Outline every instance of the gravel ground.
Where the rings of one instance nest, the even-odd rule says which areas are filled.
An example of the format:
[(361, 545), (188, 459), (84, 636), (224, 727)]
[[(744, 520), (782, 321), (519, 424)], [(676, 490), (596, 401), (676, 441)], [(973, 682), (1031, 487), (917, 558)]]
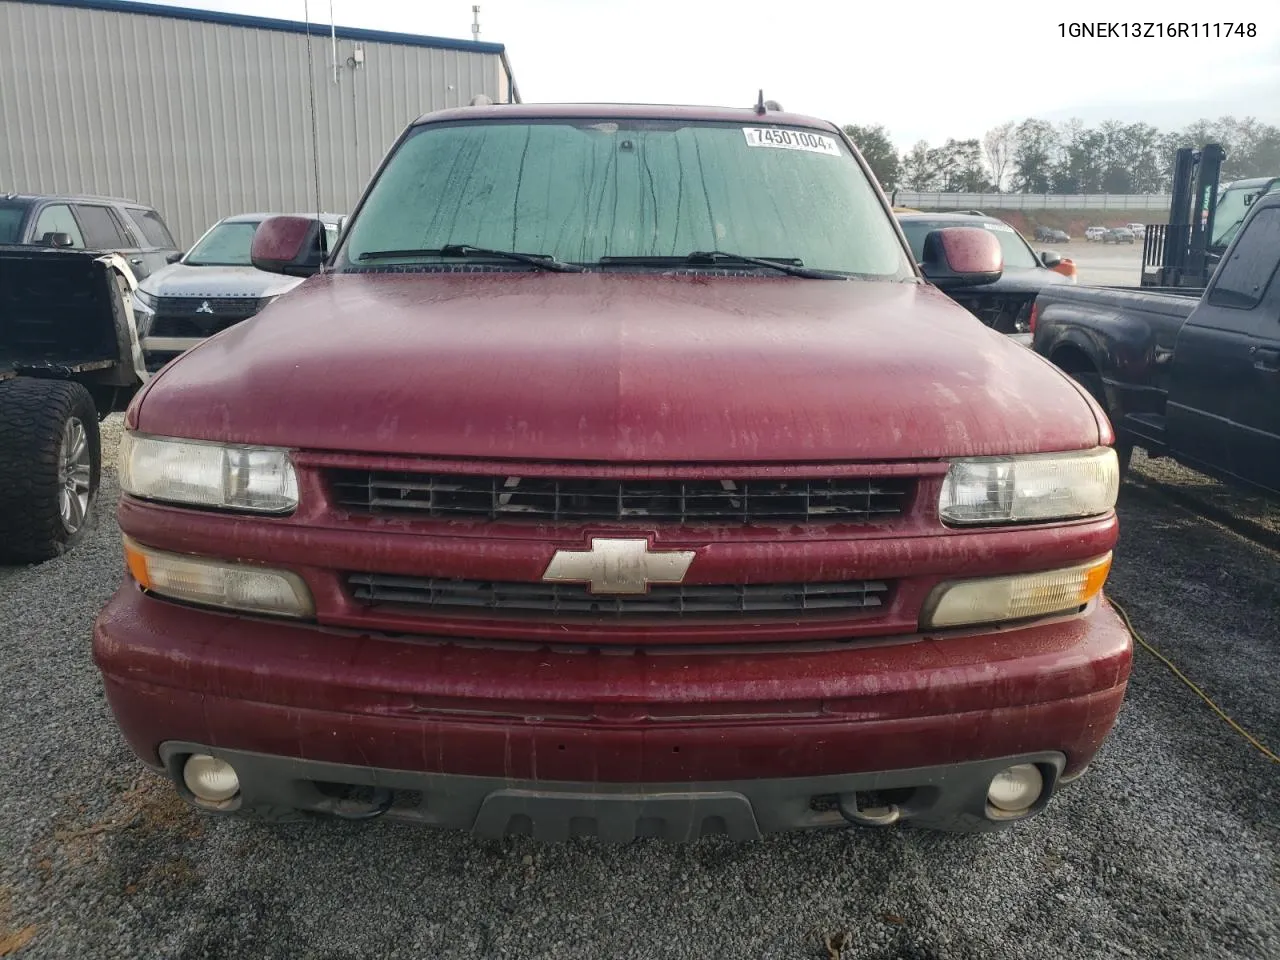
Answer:
[[(1093, 768), (1042, 816), (997, 836), (949, 837), (902, 829), (784, 836), (742, 846), (711, 840), (680, 847), (645, 841), (613, 848), (586, 841), (544, 847), (523, 839), (492, 843), (390, 823), (324, 822), (278, 828), (199, 818), (135, 761), (113, 727), (89, 653), (90, 623), (123, 574), (111, 509), (118, 489), (108, 469), (97, 534), (66, 558), (34, 568), (0, 568), (0, 662), (12, 682), (0, 722), (0, 957), (148, 958), (365, 957), (829, 957), (823, 938), (844, 936), (842, 958), (1250, 958), (1280, 957), (1280, 769), (1252, 749), (1148, 653), (1139, 651), (1126, 707)], [(1123, 533), (1110, 588), (1141, 632), (1274, 750), (1280, 743), (1280, 556), (1131, 487), (1121, 501)], [(119, 417), (106, 424), (109, 439), (119, 435)]]
[(1258, 493), (1225, 486), (1169, 459), (1147, 459), (1143, 451), (1137, 450), (1132, 465), (1138, 483), (1154, 487), (1156, 491), (1196, 510), (1274, 549), (1280, 549), (1280, 500)]

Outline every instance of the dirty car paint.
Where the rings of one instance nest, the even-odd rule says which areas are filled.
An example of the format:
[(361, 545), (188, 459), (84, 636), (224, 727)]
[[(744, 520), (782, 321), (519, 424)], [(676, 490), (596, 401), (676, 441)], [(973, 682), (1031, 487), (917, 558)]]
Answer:
[(1099, 443), (1098, 425), (1072, 383), (932, 289), (915, 283), (512, 273), (483, 275), (429, 274), (319, 275), (252, 319), (200, 345), (164, 374), (165, 401), (136, 408), (136, 427), (147, 433), (237, 442), (390, 454), (634, 462), (774, 462), (902, 459), (1079, 449)]

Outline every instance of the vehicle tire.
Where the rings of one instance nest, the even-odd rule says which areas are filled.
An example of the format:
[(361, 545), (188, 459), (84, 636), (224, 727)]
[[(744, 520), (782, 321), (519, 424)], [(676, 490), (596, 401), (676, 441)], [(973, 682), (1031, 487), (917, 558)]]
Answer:
[(0, 383), (0, 562), (41, 562), (57, 557), (73, 547), (92, 525), (94, 504), (101, 474), (100, 424), (90, 392), (76, 382), (20, 378)]

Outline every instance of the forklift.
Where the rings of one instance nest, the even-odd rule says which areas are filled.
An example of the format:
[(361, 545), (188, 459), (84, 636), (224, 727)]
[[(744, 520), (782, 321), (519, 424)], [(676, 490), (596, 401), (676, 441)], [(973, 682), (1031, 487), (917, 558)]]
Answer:
[(1234, 181), (1220, 187), (1220, 173), (1226, 154), (1221, 144), (1209, 143), (1199, 149), (1181, 148), (1176, 153), (1168, 224), (1148, 224), (1145, 230), (1141, 287), (1186, 290), (1203, 290), (1252, 205), (1259, 197), (1280, 190), (1280, 177), (1258, 178)]

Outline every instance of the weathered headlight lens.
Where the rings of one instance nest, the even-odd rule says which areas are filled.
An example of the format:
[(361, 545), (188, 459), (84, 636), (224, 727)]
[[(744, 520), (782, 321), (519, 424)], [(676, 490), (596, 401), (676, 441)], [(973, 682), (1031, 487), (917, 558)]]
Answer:
[(944, 523), (955, 525), (975, 525), (1071, 519), (1104, 514), (1115, 506), (1119, 488), (1119, 464), (1115, 451), (1107, 446), (1083, 452), (1026, 456), (974, 458), (953, 461), (948, 469), (939, 502), (939, 514)]
[(228, 445), (145, 436), (126, 431), (121, 440), (119, 455), (119, 476), (122, 489), (131, 496), (176, 504), (262, 513), (287, 513), (297, 508), (298, 494), (296, 475), (287, 451), (275, 448)]

